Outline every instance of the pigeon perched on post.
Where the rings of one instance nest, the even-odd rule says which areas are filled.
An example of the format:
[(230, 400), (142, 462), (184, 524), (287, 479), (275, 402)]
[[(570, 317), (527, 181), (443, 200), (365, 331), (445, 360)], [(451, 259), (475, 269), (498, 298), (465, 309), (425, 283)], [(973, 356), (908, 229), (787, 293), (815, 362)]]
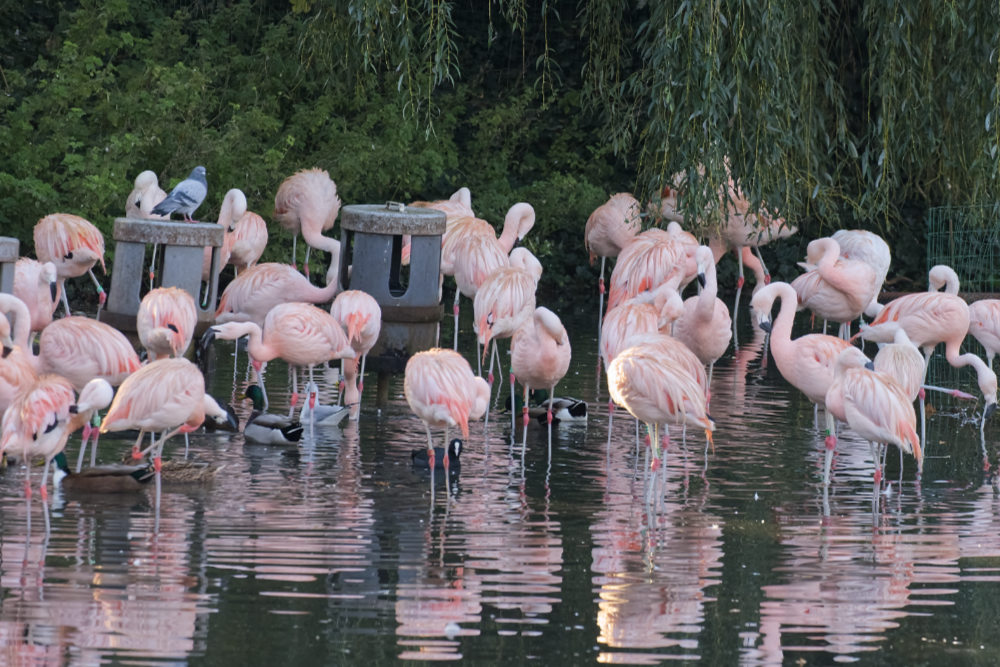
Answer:
[(168, 215), (174, 212), (180, 212), (186, 221), (193, 222), (192, 214), (200, 205), (206, 196), (207, 190), (206, 171), (204, 166), (196, 166), (188, 177), (173, 188), (169, 195), (153, 209), (152, 213), (159, 215)]

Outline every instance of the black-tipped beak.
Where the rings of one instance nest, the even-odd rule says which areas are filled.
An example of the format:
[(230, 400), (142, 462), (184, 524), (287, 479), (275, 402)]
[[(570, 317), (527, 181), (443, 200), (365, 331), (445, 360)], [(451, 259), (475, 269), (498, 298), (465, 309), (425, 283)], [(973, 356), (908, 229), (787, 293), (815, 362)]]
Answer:
[(767, 333), (770, 333), (772, 329), (772, 325), (770, 320), (762, 320), (759, 324), (760, 329)]
[(79, 409), (77, 404), (73, 404), (69, 406), (68, 411), (72, 414), (78, 414)]
[(195, 350), (196, 363), (200, 366), (205, 363), (208, 357), (208, 350), (214, 343), (216, 332), (213, 327), (209, 327), (202, 336)]
[(875, 370), (875, 366), (873, 361), (869, 361), (863, 365), (866, 369), (874, 371)]
[(699, 272), (697, 275), (697, 279), (699, 284), (702, 288), (704, 288), (706, 284), (706, 279), (704, 273)]
[(5, 345), (2, 349), (2, 358), (6, 358), (12, 352), (13, 348)]
[(984, 420), (988, 418), (996, 411), (997, 407), (997, 403), (994, 402), (987, 405), (984, 411)]
[(168, 325), (167, 323), (167, 328), (175, 333), (178, 333), (178, 329), (174, 324), (170, 323)]
[(58, 292), (58, 283), (56, 282), (49, 283), (49, 288), (52, 301), (54, 302), (57, 300)]
[(226, 411), (227, 415), (225, 424), (227, 428), (233, 432), (237, 432), (239, 429), (239, 421), (232, 407), (227, 403), (223, 403), (222, 406)]

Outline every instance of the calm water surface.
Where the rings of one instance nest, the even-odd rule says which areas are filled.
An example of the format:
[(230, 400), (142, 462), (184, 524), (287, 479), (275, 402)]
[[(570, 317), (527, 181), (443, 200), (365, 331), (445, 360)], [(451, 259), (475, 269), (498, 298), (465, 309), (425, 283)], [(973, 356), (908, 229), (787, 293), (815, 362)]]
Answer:
[[(929, 425), (929, 460), (919, 483), (910, 459), (901, 474), (894, 449), (886, 466), (892, 489), (874, 498), (867, 444), (845, 432), (828, 494), (819, 485), (823, 449), (810, 405), (780, 379), (750, 331), (715, 369), (711, 410), (717, 422), (714, 452), (705, 453), (702, 435), (674, 433), (662, 502), (646, 507), (642, 455), (636, 456), (634, 420), (618, 410), (609, 436), (606, 388), (597, 389), (595, 328), (589, 316), (570, 326), (575, 361), (558, 393), (586, 398), (591, 405), (587, 424), (557, 426), (549, 462), (544, 428), (529, 425), (526, 452), (511, 444), (509, 415), (493, 411), (488, 427), (474, 423), (458, 476), (432, 479), (410, 465), (410, 451), (425, 444), (422, 424), (407, 410), (400, 377), (393, 379), (390, 403), (380, 412), (373, 407), (375, 377), (369, 378), (361, 421), (341, 428), (317, 427), (307, 443), (294, 450), (245, 443), (242, 436), (193, 435), (191, 456), (224, 467), (211, 485), (165, 486), (157, 532), (151, 493), (100, 497), (56, 494), (47, 517), (38, 495), (26, 502), (20, 468), (0, 475), (0, 643), (2, 664), (73, 664), (310, 665), (429, 661), (650, 664), (678, 660), (708, 664), (996, 664), (1000, 659), (1000, 496), (991, 475), (983, 469), (975, 407), (939, 402)], [(221, 343), (213, 386), (216, 395), (232, 398), (232, 347)], [(278, 362), (267, 369), (273, 411), (288, 405), (287, 370)], [(100, 458), (114, 460), (129, 448), (124, 440), (104, 439)], [(996, 469), (996, 423), (984, 437)], [(246, 357), (241, 352), (234, 375), (243, 387)]]

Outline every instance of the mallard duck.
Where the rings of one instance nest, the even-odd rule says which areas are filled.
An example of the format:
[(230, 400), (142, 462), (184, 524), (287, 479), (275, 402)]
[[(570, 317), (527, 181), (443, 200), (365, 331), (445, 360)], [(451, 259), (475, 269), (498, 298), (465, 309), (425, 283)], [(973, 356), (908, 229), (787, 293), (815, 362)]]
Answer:
[(139, 491), (154, 477), (154, 470), (150, 464), (128, 465), (122, 464), (97, 466), (83, 469), (79, 472), (71, 472), (64, 453), (60, 452), (53, 459), (56, 465), (54, 476), (54, 484), (66, 491), (75, 491), (89, 493), (123, 493)]
[[(570, 422), (579, 422), (586, 421), (588, 412), (587, 403), (582, 400), (570, 397), (555, 397), (552, 402), (553, 424), (557, 424), (563, 421)], [(529, 416), (540, 424), (545, 425), (547, 417), (548, 391), (543, 389), (533, 391), (534, 403), (528, 407)], [(520, 411), (524, 403), (520, 394), (515, 395), (516, 409)], [(505, 407), (509, 409), (511, 401), (508, 397), (505, 401)]]
[[(460, 456), (463, 446), (462, 440), (458, 438), (453, 438), (449, 444), (448, 449), (449, 465), (452, 470), (461, 467)], [(428, 452), (427, 448), (413, 449), (411, 455), (411, 461), (414, 467), (429, 469)], [(434, 449), (435, 454), (434, 465), (435, 470), (443, 470), (444, 448), (438, 447)]]
[(303, 427), (301, 423), (289, 417), (271, 414), (263, 412), (264, 396), (260, 387), (256, 384), (248, 385), (244, 398), (253, 400), (253, 410), (243, 430), (246, 439), (259, 444), (276, 445), (294, 445), (300, 441), (303, 431)]

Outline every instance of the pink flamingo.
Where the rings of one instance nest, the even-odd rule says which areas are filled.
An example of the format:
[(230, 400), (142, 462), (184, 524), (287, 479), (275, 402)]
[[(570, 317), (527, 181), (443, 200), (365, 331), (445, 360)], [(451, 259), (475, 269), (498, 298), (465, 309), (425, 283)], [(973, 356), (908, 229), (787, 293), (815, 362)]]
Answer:
[(290, 301), (306, 302), (317, 304), (331, 301), (339, 290), (334, 268), (327, 272), (327, 287), (321, 288), (313, 285), (290, 265), (278, 263), (262, 263), (250, 268), (235, 278), (224, 290), (215, 317), (217, 322), (250, 321), (262, 326), (267, 313), (275, 306)]
[(486, 380), (473, 374), (468, 362), (456, 351), (439, 348), (434, 348), (414, 354), (406, 364), (404, 379), (404, 394), (411, 409), (424, 423), (427, 435), (429, 467), (433, 472), (435, 456), (431, 428), (445, 428), (443, 466), (449, 468), (448, 451), (448, 430), (453, 427), (460, 427), (464, 439), (469, 437), (468, 419), (477, 419), (484, 414), (489, 400), (489, 388)]
[[(838, 355), (844, 349), (851, 346), (849, 342), (839, 338), (822, 334), (809, 334), (795, 339), (791, 338), (793, 322), (797, 299), (794, 288), (786, 282), (773, 282), (762, 289), (751, 299), (751, 307), (758, 316), (759, 327), (770, 333), (771, 351), (779, 371), (787, 381), (805, 394), (808, 399), (814, 403), (814, 412), (818, 412), (818, 405), (825, 402), (826, 394), (834, 379), (834, 369)], [(826, 411), (826, 446), (829, 451), (835, 446), (835, 424), (830, 412)], [(777, 316), (772, 321), (771, 312), (775, 299), (780, 299), (781, 305)], [(830, 482), (827, 475), (823, 483)]]
[(233, 265), (235, 274), (238, 275), (239, 270), (244, 270), (255, 266), (264, 251), (269, 238), (266, 223), (260, 215), (251, 211), (246, 211), (225, 234), (223, 246), (221, 252), (220, 263)]
[(12, 295), (0, 294), (0, 313), (12, 313), (14, 317), (12, 344), (20, 348), (38, 373), (56, 373), (68, 379), (77, 390), (81, 390), (91, 378), (100, 377), (117, 386), (141, 365), (131, 344), (123, 334), (105, 323), (84, 317), (74, 316), (56, 320), (42, 331), (39, 344), (39, 354), (35, 356), (29, 343), (30, 329), (30, 316), (24, 303)]
[[(627, 348), (615, 357), (608, 369), (608, 385), (612, 400), (647, 425), (653, 449), (651, 469), (655, 473), (661, 466), (661, 453), (669, 447), (668, 423), (688, 424), (704, 429), (710, 442), (714, 424), (707, 414), (704, 390), (683, 364), (667, 353), (670, 348), (658, 345), (653, 339), (670, 339), (662, 334), (653, 334), (646, 337), (641, 337), (635, 345)], [(704, 375), (704, 370), (699, 362), (698, 367)], [(663, 431), (662, 440), (659, 432), (662, 425)]]
[(146, 349), (151, 361), (163, 356), (184, 356), (193, 336), (197, 321), (197, 309), (193, 298), (186, 290), (176, 287), (159, 287), (147, 293), (141, 301), (137, 316), (137, 331), (140, 342)]
[(125, 214), (127, 218), (142, 219), (169, 220), (169, 214), (163, 215), (155, 214), (151, 211), (167, 197), (167, 193), (159, 187), (156, 172), (147, 170), (142, 172), (135, 178), (134, 187), (126, 199)]
[(850, 322), (861, 316), (877, 296), (879, 287), (876, 271), (867, 262), (842, 258), (839, 244), (830, 237), (812, 240), (807, 247), (807, 262), (802, 264), (808, 271), (795, 279), (791, 284), (796, 290), (801, 307), (808, 308), (825, 321), (840, 322), (840, 336), (848, 338)]
[[(483, 362), (486, 355), (490, 354), (487, 381), (491, 388), (494, 380), (493, 371), (494, 358), (498, 356), (496, 340), (511, 337), (527, 320), (535, 310), (535, 291), (543, 270), (539, 261), (526, 248), (515, 248), (510, 255), (512, 266), (500, 268), (490, 274), (478, 289), (474, 299), (474, 322), (479, 344), (483, 346)], [(511, 372), (510, 379), (512, 407), (514, 404), (514, 376)], [(514, 425), (514, 408), (511, 412), (512, 432)], [(489, 407), (485, 416), (488, 421)]]
[(342, 362), (344, 373), (344, 401), (350, 408), (350, 419), (357, 420), (359, 416), (365, 364), (367, 354), (377, 342), (381, 329), (381, 309), (378, 303), (371, 295), (359, 290), (347, 290), (338, 295), (331, 305), (330, 314), (347, 331), (347, 338), (355, 353), (355, 358)]
[(728, 348), (732, 335), (732, 323), (727, 306), (717, 296), (717, 284), (714, 258), (711, 248), (701, 245), (696, 252), (698, 279), (702, 286), (701, 294), (684, 300), (684, 313), (674, 322), (673, 335), (687, 346), (708, 368), (708, 381), (710, 386), (714, 362), (722, 356)]
[(100, 433), (139, 429), (139, 434), (133, 449), (133, 458), (142, 458), (139, 446), (146, 432), (166, 432), (145, 451), (151, 452), (156, 476), (156, 507), (159, 507), (161, 483), (162, 452), (166, 441), (178, 433), (189, 433), (195, 430), (209, 417), (219, 422), (226, 422), (235, 428), (234, 420), (205, 390), (204, 377), (196, 366), (185, 358), (161, 358), (141, 368), (126, 379), (119, 388), (100, 426)]
[(64, 283), (66, 278), (73, 278), (89, 274), (97, 289), (99, 300), (99, 312), (106, 299), (106, 294), (91, 270), (98, 261), (104, 271), (104, 239), (99, 230), (90, 222), (79, 216), (63, 213), (56, 213), (45, 216), (36, 223), (33, 232), (34, 245), (38, 260), (42, 262), (52, 262), (56, 268), (66, 314), (71, 315)]
[(501, 266), (509, 265), (509, 255), (517, 242), (523, 239), (535, 224), (535, 212), (532, 206), (525, 202), (519, 202), (511, 207), (505, 216), (502, 232), (498, 238), (494, 228), (487, 221), (476, 218), (462, 218), (451, 224), (442, 238), (441, 269), (442, 276), (455, 275), (457, 287), (453, 308), (455, 326), (453, 348), (457, 350), (459, 303), (461, 294), (473, 298), (478, 287), (489, 273)]
[(956, 272), (950, 267), (946, 265), (936, 265), (930, 269), (928, 276), (929, 285), (928, 291), (935, 292), (943, 290), (945, 294), (957, 295), (960, 287), (960, 281)]
[[(475, 218), (475, 214), (471, 206), (471, 191), (466, 187), (461, 187), (446, 200), (428, 201), (414, 201), (408, 206), (422, 208), (429, 208), (442, 211), (446, 214), (446, 235), (455, 222), (463, 218)], [(401, 261), (404, 265), (409, 263), (411, 239), (409, 235), (404, 235)]]
[(533, 316), (514, 333), (511, 345), (511, 370), (524, 387), (524, 398), (522, 413), (524, 431), (522, 454), (526, 445), (528, 414), (528, 395), (531, 388), (549, 388), (549, 397), (547, 411), (548, 442), (549, 454), (551, 458), (552, 403), (555, 393), (555, 386), (567, 373), (571, 357), (570, 342), (566, 331), (557, 315), (545, 307), (536, 307)]
[[(879, 484), (882, 477), (882, 451), (884, 443), (893, 444), (916, 458), (918, 466), (922, 466), (922, 452), (915, 428), (916, 419), (912, 401), (903, 388), (890, 374), (866, 369), (867, 357), (857, 348), (850, 346), (839, 354), (835, 367), (835, 379), (828, 391), (825, 400), (827, 411), (843, 421), (870, 443), (875, 469), (875, 485)], [(832, 451), (827, 448), (824, 479), (828, 481)]]
[[(249, 336), (248, 350), (260, 385), (263, 390), (263, 364), (275, 358), (281, 358), (291, 365), (309, 367), (309, 384), (314, 386), (313, 369), (315, 365), (333, 359), (354, 359), (356, 355), (342, 327), (331, 314), (308, 303), (291, 302), (278, 305), (270, 310), (264, 320), (263, 328), (252, 322), (231, 322), (219, 324), (210, 327), (203, 338), (202, 345), (210, 344), (215, 337), (225, 340), (235, 340), (245, 335)], [(291, 398), (290, 415), (298, 401), (297, 374), (293, 374), (293, 390)], [(311, 389), (308, 399), (310, 408), (315, 408), (316, 392)]]
[(603, 305), (605, 290), (604, 276), (607, 257), (617, 257), (623, 248), (635, 237), (641, 227), (639, 203), (631, 193), (618, 193), (611, 196), (609, 200), (594, 210), (587, 220), (584, 240), (590, 263), (592, 267), (597, 256), (601, 256), (601, 269), (598, 286), (599, 290), (599, 307), (598, 332), (602, 329)]
[(337, 194), (336, 185), (327, 172), (318, 168), (301, 170), (286, 178), (279, 187), (275, 200), (274, 214), (283, 227), (293, 233), (293, 268), (296, 263), (296, 241), (300, 230), (307, 245), (304, 267), (305, 275), (309, 275), (308, 259), (310, 248), (328, 251), (331, 255), (329, 275), (337, 276), (339, 272), (340, 242), (334, 238), (323, 236), (322, 232), (332, 229), (340, 209), (341, 202)]
[(25, 470), (25, 496), (31, 497), (30, 474), (30, 459), (43, 456), (45, 460), (40, 490), (43, 500), (47, 498), (47, 483), (50, 461), (64, 448), (69, 435), (68, 425), (72, 417), (69, 407), (76, 402), (73, 388), (68, 381), (57, 375), (48, 374), (41, 377), (23, 388), (4, 415), (0, 429), (0, 452), (17, 451)]
[(13, 290), (13, 294), (24, 302), (31, 315), (31, 332), (40, 331), (52, 322), (54, 312), (59, 303), (59, 289), (57, 272), (54, 264), (50, 262), (43, 263), (23, 256), (16, 263)]
[(1000, 349), (1000, 299), (981, 299), (969, 305), (970, 324), (968, 333), (974, 337), (983, 347), (986, 353), (987, 365), (992, 368), (993, 359)]
[(649, 229), (637, 235), (620, 253), (611, 277), (608, 298), (608, 307), (609, 311), (628, 299), (651, 287), (656, 287), (666, 282), (676, 274), (678, 284), (685, 274), (685, 246), (675, 237), (663, 230)]
[(875, 285), (875, 297), (865, 310), (865, 314), (871, 317), (876, 316), (881, 307), (877, 300), (891, 264), (891, 253), (888, 245), (882, 237), (869, 231), (860, 229), (848, 230), (841, 229), (834, 233), (832, 237), (840, 246), (841, 256), (846, 259), (863, 261), (873, 268), (876, 276)]
[[(226, 239), (232, 232), (237, 222), (247, 211), (247, 203), (245, 195), (240, 189), (233, 188), (226, 193), (221, 206), (217, 223), (224, 228), (224, 238), (217, 269), (219, 273), (228, 261), (229, 255), (226, 249)], [(212, 248), (206, 246), (204, 253), (201, 280), (205, 282), (211, 279), (211, 264)]]

